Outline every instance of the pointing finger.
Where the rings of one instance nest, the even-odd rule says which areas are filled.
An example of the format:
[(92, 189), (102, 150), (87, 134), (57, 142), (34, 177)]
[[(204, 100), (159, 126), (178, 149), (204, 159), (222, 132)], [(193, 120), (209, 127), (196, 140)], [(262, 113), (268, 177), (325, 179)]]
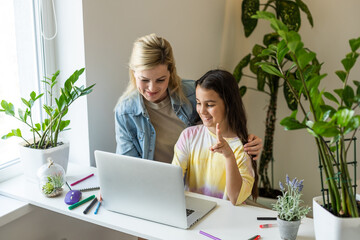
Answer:
[(216, 131), (217, 139), (218, 143), (222, 142), (223, 139), (222, 134), (220, 130), (219, 123), (217, 123), (216, 126)]

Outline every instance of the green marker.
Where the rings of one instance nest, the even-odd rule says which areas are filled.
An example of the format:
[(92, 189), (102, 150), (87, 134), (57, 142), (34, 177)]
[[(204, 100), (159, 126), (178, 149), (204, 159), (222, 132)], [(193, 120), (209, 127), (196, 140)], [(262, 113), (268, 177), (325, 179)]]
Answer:
[(69, 209), (70, 210), (71, 210), (91, 200), (95, 198), (95, 195), (91, 195), (91, 196), (74, 204), (68, 207)]

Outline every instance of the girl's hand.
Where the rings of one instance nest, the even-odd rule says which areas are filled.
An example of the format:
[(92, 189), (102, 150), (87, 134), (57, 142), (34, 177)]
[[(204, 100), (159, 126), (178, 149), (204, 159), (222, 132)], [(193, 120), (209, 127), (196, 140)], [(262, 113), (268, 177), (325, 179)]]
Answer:
[(97, 195), (97, 198), (99, 202), (103, 202), (102, 201), (101, 191), (99, 191)]
[(215, 152), (221, 153), (222, 154), (227, 158), (234, 154), (231, 148), (227, 142), (222, 136), (222, 134), (220, 130), (219, 123), (216, 124), (216, 129), (217, 143), (214, 145), (210, 147), (210, 151)]

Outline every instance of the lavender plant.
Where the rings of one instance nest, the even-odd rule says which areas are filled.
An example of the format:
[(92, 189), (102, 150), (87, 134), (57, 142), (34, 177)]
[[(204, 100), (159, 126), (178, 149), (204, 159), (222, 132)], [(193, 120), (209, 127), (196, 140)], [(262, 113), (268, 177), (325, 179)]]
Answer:
[(283, 220), (288, 221), (296, 221), (301, 219), (307, 214), (308, 214), (311, 208), (307, 206), (301, 206), (301, 204), (304, 201), (300, 199), (302, 195), (301, 192), (303, 188), (303, 180), (299, 181), (295, 177), (291, 182), (287, 174), (286, 176), (286, 183), (287, 189), (283, 186), (282, 182), (278, 182), (283, 196), (278, 196), (278, 200), (273, 206), (273, 210), (276, 210), (278, 213), (278, 217)]

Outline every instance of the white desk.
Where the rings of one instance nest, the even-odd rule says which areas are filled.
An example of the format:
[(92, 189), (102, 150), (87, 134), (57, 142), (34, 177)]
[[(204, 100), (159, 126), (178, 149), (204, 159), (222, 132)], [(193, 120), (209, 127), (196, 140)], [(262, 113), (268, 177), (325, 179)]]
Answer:
[[(7, 181), (0, 183), (0, 194), (6, 196), (40, 207), (88, 222), (136, 236), (151, 239), (169, 239), (178, 240), (190, 239), (209, 240), (211, 239), (199, 234), (200, 229), (201, 230), (224, 240), (229, 239), (245, 240), (255, 235), (260, 234), (263, 240), (271, 240), (280, 239), (279, 232), (277, 227), (262, 229), (258, 228), (260, 224), (271, 223), (275, 223), (275, 221), (257, 221), (256, 216), (276, 216), (276, 212), (269, 210), (246, 205), (239, 206), (235, 207), (228, 201), (191, 193), (188, 194), (218, 202), (217, 207), (189, 230), (184, 230), (112, 212), (107, 210), (101, 206), (98, 215), (93, 214), (95, 207), (86, 215), (82, 214), (88, 203), (86, 203), (72, 210), (68, 210), (68, 206), (64, 202), (64, 197), (68, 189), (65, 185), (65, 190), (62, 195), (54, 198), (48, 198), (42, 195), (37, 184), (26, 181), (23, 174)], [(301, 223), (298, 235), (297, 240), (310, 240), (315, 239), (312, 219), (304, 218)], [(68, 179), (76, 179), (92, 172), (96, 172), (96, 168), (79, 166), (74, 164), (69, 164), (67, 175)], [(97, 190), (90, 192), (83, 192), (83, 199), (93, 194), (97, 194)]]

